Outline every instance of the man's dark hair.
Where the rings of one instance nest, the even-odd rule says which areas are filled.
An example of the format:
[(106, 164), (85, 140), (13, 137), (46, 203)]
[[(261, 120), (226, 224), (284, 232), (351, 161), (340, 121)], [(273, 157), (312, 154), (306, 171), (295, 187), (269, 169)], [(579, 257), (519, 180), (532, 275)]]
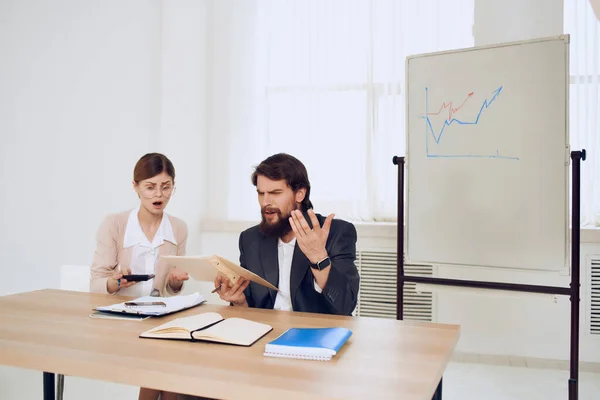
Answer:
[(302, 188), (306, 189), (306, 193), (304, 199), (301, 204), (302, 212), (313, 208), (310, 198), (310, 183), (308, 177), (307, 171), (303, 163), (291, 155), (284, 153), (279, 153), (269, 157), (264, 160), (256, 167), (251, 177), (253, 185), (256, 186), (258, 176), (261, 175), (272, 180), (280, 180), (284, 179), (294, 192)]

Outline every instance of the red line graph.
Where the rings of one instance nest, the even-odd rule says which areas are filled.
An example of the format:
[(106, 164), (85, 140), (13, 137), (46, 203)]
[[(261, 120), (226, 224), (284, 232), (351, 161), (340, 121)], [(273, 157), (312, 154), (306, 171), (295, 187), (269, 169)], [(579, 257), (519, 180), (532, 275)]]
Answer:
[(448, 108), (449, 108), (448, 112), (448, 116), (447, 120), (449, 121), (452, 120), (454, 114), (460, 110), (465, 104), (474, 94), (474, 92), (470, 92), (465, 99), (458, 107), (454, 108), (452, 107), (453, 103), (451, 100), (449, 103), (443, 102), (438, 112), (431, 112), (426, 114), (429, 115), (437, 115), (441, 114), (442, 111)]

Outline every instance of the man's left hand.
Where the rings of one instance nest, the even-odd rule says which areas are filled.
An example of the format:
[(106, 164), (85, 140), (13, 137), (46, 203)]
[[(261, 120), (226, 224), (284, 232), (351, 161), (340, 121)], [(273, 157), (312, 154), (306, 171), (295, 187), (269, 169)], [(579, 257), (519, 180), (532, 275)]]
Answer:
[(312, 230), (300, 210), (295, 210), (291, 212), (291, 217), (289, 218), (290, 224), (295, 234), (299, 247), (311, 263), (315, 264), (328, 256), (326, 249), (326, 244), (334, 214), (328, 215), (322, 227), (321, 227), (317, 218), (313, 210), (309, 208), (308, 213), (312, 223)]

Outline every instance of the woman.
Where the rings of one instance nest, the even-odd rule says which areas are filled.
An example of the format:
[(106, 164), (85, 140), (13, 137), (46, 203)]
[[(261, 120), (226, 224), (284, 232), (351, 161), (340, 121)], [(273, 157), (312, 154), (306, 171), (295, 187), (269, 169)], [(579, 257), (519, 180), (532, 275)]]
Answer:
[[(185, 255), (188, 231), (185, 222), (164, 212), (175, 188), (175, 171), (172, 163), (166, 156), (156, 153), (151, 153), (143, 156), (137, 163), (134, 169), (133, 187), (140, 200), (140, 206), (133, 210), (110, 215), (102, 223), (97, 234), (97, 245), (91, 268), (90, 292), (116, 294), (135, 297), (151, 295), (156, 296), (169, 296), (177, 294), (182, 288), (184, 281), (188, 279), (188, 273), (174, 268), (169, 270), (164, 262), (159, 260), (160, 255)], [(155, 274), (155, 278), (145, 282), (129, 282), (122, 276), (126, 274)], [(139, 400), (156, 400), (161, 392), (144, 388), (140, 388)], [(177, 399), (177, 395), (170, 393), (162, 393), (161, 400)]]

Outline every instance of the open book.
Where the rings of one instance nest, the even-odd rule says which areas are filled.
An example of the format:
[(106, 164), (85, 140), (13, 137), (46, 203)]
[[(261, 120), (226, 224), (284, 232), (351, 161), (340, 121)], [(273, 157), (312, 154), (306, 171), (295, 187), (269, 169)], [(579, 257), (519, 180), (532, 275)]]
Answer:
[(169, 266), (174, 266), (183, 270), (196, 280), (213, 282), (218, 274), (228, 278), (233, 284), (241, 277), (274, 290), (278, 290), (278, 288), (259, 276), (248, 270), (228, 260), (216, 255), (210, 256), (161, 256), (160, 258), (165, 260)]
[(221, 343), (244, 346), (250, 346), (259, 339), (272, 330), (271, 326), (249, 320), (238, 318), (232, 318), (224, 319), (219, 313), (209, 312), (176, 319), (151, 329), (142, 333), (140, 337), (144, 338), (167, 339), (175, 339), (193, 341), (205, 341)]
[[(132, 300), (107, 306), (98, 307), (93, 310), (104, 312), (142, 315), (151, 316), (160, 316), (169, 314), (197, 306), (201, 304), (205, 301), (202, 295), (197, 292), (189, 295), (183, 295), (168, 297), (161, 297), (145, 296)], [(156, 303), (164, 303), (164, 305), (143, 305), (137, 306), (131, 303)]]

